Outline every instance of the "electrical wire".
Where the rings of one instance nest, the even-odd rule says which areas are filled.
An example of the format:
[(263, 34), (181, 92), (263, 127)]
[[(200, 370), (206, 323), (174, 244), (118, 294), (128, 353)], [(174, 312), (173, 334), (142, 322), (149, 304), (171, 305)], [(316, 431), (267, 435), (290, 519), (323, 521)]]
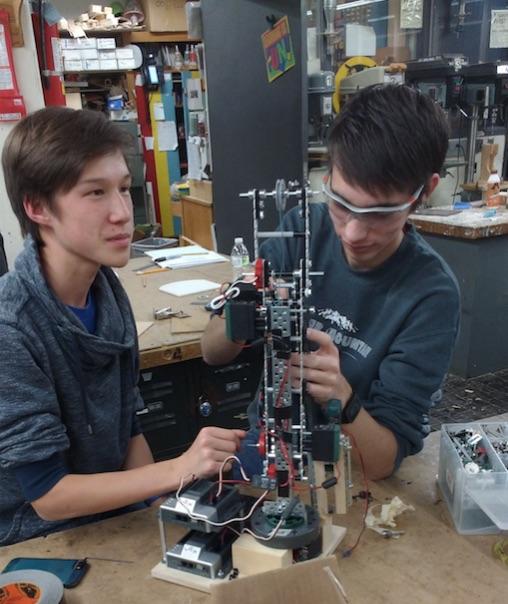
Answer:
[(365, 469), (364, 461), (359, 448), (353, 435), (350, 433), (344, 430), (344, 432), (351, 440), (353, 446), (357, 452), (360, 460), (365, 491), (367, 495), (365, 499), (365, 506), (362, 521), (362, 527), (353, 545), (346, 549), (342, 551), (342, 557), (347, 557), (351, 556), (354, 550), (358, 545), (363, 534), (366, 528), (366, 519), (369, 507), (368, 486), (368, 482)]
[(239, 464), (240, 468), (240, 472), (245, 482), (250, 482), (249, 478), (246, 474), (240, 459), (235, 455), (230, 455), (223, 461), (220, 467), (219, 472), (219, 487), (215, 497), (219, 497), (222, 492), (223, 478), (222, 479), (223, 474), (223, 470), (227, 462), (233, 460)]
[(177, 503), (183, 507), (191, 519), (201, 521), (212, 526), (222, 527), (223, 526), (227, 526), (232, 523), (237, 522), (242, 522), (249, 519), (252, 515), (257, 507), (266, 497), (269, 493), (269, 490), (265, 490), (261, 496), (257, 499), (246, 516), (242, 517), (233, 518), (221, 523), (214, 522), (199, 514), (194, 514), (187, 504), (182, 499), (180, 494), (183, 487), (184, 478), (181, 478), (180, 485), (175, 496)]

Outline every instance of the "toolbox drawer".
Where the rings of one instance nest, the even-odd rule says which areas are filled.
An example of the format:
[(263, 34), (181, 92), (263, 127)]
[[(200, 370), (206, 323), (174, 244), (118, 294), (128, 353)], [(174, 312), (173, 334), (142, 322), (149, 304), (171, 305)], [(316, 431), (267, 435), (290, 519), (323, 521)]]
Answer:
[(189, 377), (186, 362), (178, 365), (168, 365), (144, 370), (140, 372), (139, 386), (145, 407), (137, 413), (142, 429), (156, 461), (177, 456), (188, 448), (193, 439), (194, 433), (190, 411), (192, 396)]

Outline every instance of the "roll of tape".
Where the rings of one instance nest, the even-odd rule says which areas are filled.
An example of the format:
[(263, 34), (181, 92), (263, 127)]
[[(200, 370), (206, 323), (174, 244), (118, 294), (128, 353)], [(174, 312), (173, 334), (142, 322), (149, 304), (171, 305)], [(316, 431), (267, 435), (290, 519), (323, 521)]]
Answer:
[(36, 570), (20, 570), (0, 574), (0, 604), (60, 604), (63, 600), (64, 589), (62, 581), (55, 575), (48, 572)]

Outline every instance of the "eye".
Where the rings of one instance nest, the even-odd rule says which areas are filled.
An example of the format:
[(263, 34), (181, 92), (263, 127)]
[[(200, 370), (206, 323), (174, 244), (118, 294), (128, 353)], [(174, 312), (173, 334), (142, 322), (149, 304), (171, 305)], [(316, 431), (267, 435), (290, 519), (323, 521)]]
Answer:
[(94, 189), (92, 190), (87, 192), (86, 194), (87, 196), (98, 197), (104, 194), (104, 190), (102, 189)]
[(120, 187), (120, 190), (122, 194), (130, 194), (130, 185), (124, 185)]

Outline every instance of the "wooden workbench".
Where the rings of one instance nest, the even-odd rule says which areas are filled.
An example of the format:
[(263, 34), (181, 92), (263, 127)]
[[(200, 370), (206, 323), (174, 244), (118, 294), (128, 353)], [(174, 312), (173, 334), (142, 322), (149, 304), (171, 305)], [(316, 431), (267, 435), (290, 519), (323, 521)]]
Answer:
[[(427, 439), (422, 453), (405, 461), (395, 477), (368, 485), (376, 501), (382, 503), (396, 495), (415, 507), (415, 512), (406, 512), (398, 518), (398, 528), (406, 532), (399, 540), (387, 540), (368, 529), (350, 558), (339, 558), (340, 578), (352, 604), (404, 603), (419, 604), (463, 604), (467, 602), (501, 603), (506, 600), (506, 587), (508, 583), (508, 568), (492, 556), (491, 547), (500, 537), (495, 535), (466, 537), (456, 533), (436, 485), (439, 441), (439, 433), (433, 433)], [(18, 544), (0, 549), (0, 569), (15, 556), (98, 557), (119, 561), (90, 560), (91, 568), (80, 586), (66, 591), (66, 604), (100, 603), (105, 602), (126, 604), (144, 602), (167, 604), (193, 604), (209, 602), (208, 595), (150, 578), (150, 570), (161, 558), (158, 525), (154, 508)], [(363, 501), (357, 500), (346, 515), (339, 517), (339, 523), (349, 528), (344, 542), (349, 545), (355, 540), (361, 525)], [(354, 494), (364, 488), (359, 476), (355, 475)], [(492, 419), (508, 420), (507, 414)]]
[(464, 239), (483, 239), (492, 237), (496, 237), (508, 234), (508, 210), (505, 208), (496, 208), (496, 212), (495, 216), (489, 217), (485, 217), (485, 212), (493, 208), (484, 207), (479, 209), (470, 209), (464, 210), (457, 214), (453, 214), (449, 216), (440, 216), (420, 214), (412, 214), (409, 218), (409, 222), (414, 225), (416, 229), (424, 233)]
[[(118, 270), (120, 280), (127, 292), (137, 321), (146, 322), (153, 322), (152, 326), (139, 336), (140, 365), (142, 369), (193, 359), (201, 356), (200, 337), (209, 319), (209, 314), (204, 309), (204, 304), (193, 304), (193, 302), (204, 302), (199, 294), (181, 297), (172, 296), (158, 290), (161, 285), (181, 280), (202, 278), (219, 283), (230, 278), (231, 268), (229, 263), (210, 264), (190, 269), (171, 270), (142, 276), (136, 275), (135, 270), (145, 266), (151, 261), (145, 256), (130, 260), (127, 266)], [(160, 321), (153, 321), (153, 309), (171, 306), (175, 311), (182, 310), (191, 315), (191, 319), (168, 319)], [(180, 327), (183, 321), (191, 331), (184, 333), (174, 333), (172, 328), (176, 321)], [(218, 293), (207, 292), (212, 297)]]

